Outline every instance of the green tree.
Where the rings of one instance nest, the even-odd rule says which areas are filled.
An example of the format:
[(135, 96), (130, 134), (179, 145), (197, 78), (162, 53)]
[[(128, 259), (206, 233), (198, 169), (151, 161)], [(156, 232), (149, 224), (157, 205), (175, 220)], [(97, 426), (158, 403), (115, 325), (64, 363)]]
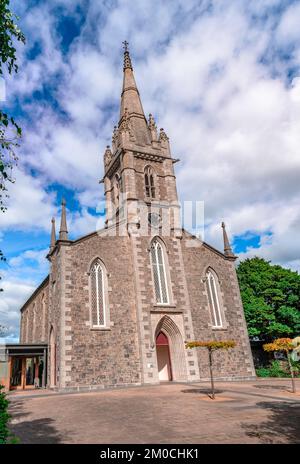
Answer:
[(261, 258), (255, 257), (256, 258), (247, 259), (239, 264), (237, 271), (243, 304), (250, 337), (258, 337), (267, 341), (282, 337), (294, 337), (300, 334), (300, 275), (296, 272), (284, 268), (278, 265), (273, 265), (269, 262)]
[[(3, 78), (5, 69), (10, 74), (18, 72), (17, 58), (16, 55), (15, 41), (19, 41), (25, 43), (25, 36), (14, 21), (19, 19), (15, 14), (10, 11), (9, 6), (9, 0), (0, 0), (0, 77)], [(14, 148), (18, 145), (17, 140), (21, 135), (22, 131), (12, 116), (9, 116), (5, 111), (0, 110), (0, 199), (0, 207), (2, 211), (6, 210), (3, 192), (6, 192), (6, 181), (14, 181), (11, 174), (12, 166), (16, 163), (17, 159)]]
[[(7, 183), (14, 181), (12, 174), (12, 170), (17, 162), (16, 148), (18, 147), (18, 139), (22, 136), (22, 131), (12, 116), (0, 109), (0, 211), (4, 213), (6, 209), (7, 189)], [(9, 0), (0, 0), (0, 78), (4, 78), (5, 70), (8, 74), (17, 73), (18, 71), (15, 43), (17, 41), (25, 43), (25, 39), (24, 35), (15, 22), (19, 19), (15, 14), (10, 11), (9, 6)], [(0, 261), (4, 261), (5, 259), (0, 249)]]

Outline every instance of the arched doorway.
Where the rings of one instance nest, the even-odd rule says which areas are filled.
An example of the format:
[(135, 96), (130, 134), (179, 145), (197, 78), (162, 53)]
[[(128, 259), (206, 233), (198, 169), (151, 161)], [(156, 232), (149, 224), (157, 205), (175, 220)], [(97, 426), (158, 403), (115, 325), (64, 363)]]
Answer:
[[(159, 321), (156, 328), (155, 332), (155, 336), (156, 350), (158, 346), (156, 342), (158, 337), (161, 333), (167, 338), (169, 354), (169, 361), (171, 369), (171, 378), (165, 380), (183, 381), (187, 381), (187, 373), (186, 358), (185, 349), (182, 336), (180, 331), (178, 327), (174, 321), (168, 316), (164, 315)], [(158, 373), (160, 372), (159, 367), (159, 358), (157, 358), (158, 364)], [(159, 374), (159, 380), (161, 380), (161, 376)], [(158, 350), (162, 350), (159, 347)]]
[(157, 355), (158, 373), (160, 381), (172, 381), (172, 372), (170, 355), (169, 342), (167, 336), (163, 332), (159, 332), (156, 338), (156, 351)]
[(54, 332), (53, 327), (51, 327), (50, 334), (50, 388), (55, 386), (56, 384), (56, 348)]

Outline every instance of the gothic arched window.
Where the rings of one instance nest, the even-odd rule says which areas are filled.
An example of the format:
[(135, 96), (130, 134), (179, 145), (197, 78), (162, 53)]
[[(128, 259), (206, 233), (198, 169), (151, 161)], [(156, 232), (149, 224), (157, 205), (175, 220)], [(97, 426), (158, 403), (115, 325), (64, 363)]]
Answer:
[(36, 342), (35, 338), (36, 336), (36, 326), (37, 322), (36, 313), (36, 304), (34, 301), (32, 308), (32, 329), (31, 334), (32, 342)]
[(206, 274), (206, 281), (208, 297), (212, 324), (212, 327), (219, 328), (223, 327), (221, 308), (217, 285), (216, 278), (215, 274), (209, 269)]
[(158, 239), (153, 239), (150, 250), (152, 267), (153, 274), (156, 303), (161, 304), (169, 304), (169, 297), (168, 282), (166, 270), (165, 259), (165, 255), (163, 247), (161, 243)]
[(46, 320), (46, 306), (45, 295), (43, 292), (42, 297), (41, 303), (42, 309), (42, 338), (43, 342), (45, 340), (45, 336)]
[(154, 178), (154, 174), (153, 169), (149, 166), (148, 165), (145, 169), (145, 175), (144, 173), (145, 181), (145, 185), (146, 197), (151, 198), (155, 198), (155, 191)]
[(106, 272), (104, 267), (101, 261), (98, 259), (91, 265), (90, 276), (91, 298), (91, 326), (97, 328), (106, 327), (109, 325), (107, 293)]

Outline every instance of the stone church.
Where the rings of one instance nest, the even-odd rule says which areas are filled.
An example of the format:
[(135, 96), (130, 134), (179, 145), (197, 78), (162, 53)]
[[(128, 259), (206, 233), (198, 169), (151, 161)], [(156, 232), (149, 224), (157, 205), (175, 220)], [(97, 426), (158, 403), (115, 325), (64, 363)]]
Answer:
[(236, 340), (236, 348), (215, 355), (215, 376), (220, 379), (250, 379), (255, 375), (235, 267), (236, 258), (231, 249), (223, 222), (224, 252), (217, 250), (182, 228), (174, 167), (177, 160), (172, 157), (168, 136), (162, 128), (158, 131), (152, 114), (146, 119), (134, 75), (129, 51), (125, 42), (123, 85), (121, 96), (119, 124), (113, 129), (112, 146), (106, 148), (104, 155), (104, 175), (102, 180), (106, 201), (105, 228), (74, 240), (68, 238), (66, 207), (63, 200), (59, 234), (57, 239), (53, 218), (50, 249), (47, 257), (50, 264), (49, 275), (35, 291), (21, 309), (20, 345), (44, 346), (48, 353), (44, 359), (46, 371), (44, 385), (61, 390), (93, 389), (122, 385), (156, 384), (162, 381), (190, 382), (209, 379), (208, 357), (205, 349), (187, 350), (184, 342), (195, 340)]

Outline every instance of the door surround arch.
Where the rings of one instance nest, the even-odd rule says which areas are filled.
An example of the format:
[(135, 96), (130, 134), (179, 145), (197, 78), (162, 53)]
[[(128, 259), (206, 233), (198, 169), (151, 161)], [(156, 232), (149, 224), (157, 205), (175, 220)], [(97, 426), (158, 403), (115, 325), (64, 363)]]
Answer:
[(172, 371), (172, 380), (177, 381), (187, 381), (186, 357), (184, 343), (182, 335), (177, 325), (168, 315), (164, 315), (158, 322), (156, 328), (154, 336), (155, 343), (160, 331), (167, 337), (169, 344), (170, 360)]

